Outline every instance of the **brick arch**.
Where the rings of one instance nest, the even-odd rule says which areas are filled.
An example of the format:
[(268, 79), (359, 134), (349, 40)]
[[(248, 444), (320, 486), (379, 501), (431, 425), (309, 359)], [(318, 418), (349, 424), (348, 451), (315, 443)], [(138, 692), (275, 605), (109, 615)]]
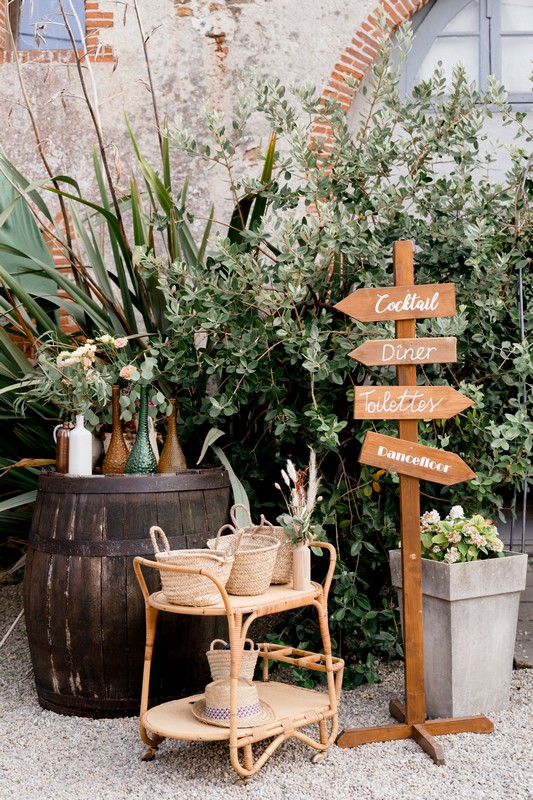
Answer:
[[(378, 23), (379, 16), (384, 15), (384, 21), (391, 36), (402, 23), (408, 20), (419, 10), (427, 4), (430, 0), (379, 0), (375, 10), (370, 13), (353, 36), (350, 43), (340, 55), (322, 93), (322, 98), (337, 99), (345, 111), (349, 109), (353, 101), (356, 91), (345, 82), (345, 75), (361, 81), (378, 54), (379, 50), (379, 40), (382, 35), (382, 29)], [(326, 140), (326, 150), (331, 133), (329, 126), (318, 121), (313, 124), (310, 134), (312, 139), (319, 137)]]

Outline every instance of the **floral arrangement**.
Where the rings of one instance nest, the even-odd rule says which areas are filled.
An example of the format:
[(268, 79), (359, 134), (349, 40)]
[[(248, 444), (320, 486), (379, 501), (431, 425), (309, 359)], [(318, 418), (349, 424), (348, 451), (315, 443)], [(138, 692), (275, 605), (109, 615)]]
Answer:
[(454, 506), (446, 518), (442, 521), (439, 514), (436, 510), (425, 512), (421, 518), (421, 532), (422, 556), (429, 559), (451, 563), (472, 561), (502, 556), (504, 546), (492, 521), (479, 514), (466, 518), (462, 506)]
[[(282, 470), (282, 475), (284, 482), (289, 488), (289, 499), (284, 496), (288, 512), (277, 517), (277, 521), (284, 529), (293, 545), (308, 544), (322, 532), (322, 528), (319, 524), (313, 523), (313, 514), (316, 505), (322, 498), (317, 496), (319, 481), (317, 473), (315, 452), (310, 447), (310, 458), (308, 468), (297, 470), (292, 462), (288, 459), (286, 470)], [(276, 482), (275, 487), (283, 493), (281, 486)]]
[[(121, 403), (123, 419), (131, 420), (138, 393), (132, 386), (137, 383), (147, 383), (154, 378), (157, 368), (157, 359), (152, 356), (149, 350), (140, 351), (133, 359), (129, 359), (128, 348), (131, 337), (114, 336), (106, 333), (87, 340), (71, 349), (66, 348), (64, 342), (59, 342), (49, 335), (38, 341), (36, 348), (36, 372), (20, 385), (26, 390), (16, 403), (22, 409), (29, 401), (42, 400), (52, 403), (61, 409), (61, 416), (69, 417), (75, 414), (83, 414), (90, 427), (95, 427), (109, 408), (113, 385), (126, 383), (128, 390)], [(157, 403), (167, 410), (167, 403), (162, 394), (156, 392)]]

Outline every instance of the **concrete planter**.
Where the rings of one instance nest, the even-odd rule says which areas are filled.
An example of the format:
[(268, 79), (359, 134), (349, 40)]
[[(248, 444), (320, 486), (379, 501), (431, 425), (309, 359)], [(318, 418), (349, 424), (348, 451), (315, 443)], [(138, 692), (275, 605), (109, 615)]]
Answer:
[[(466, 563), (450, 564), (422, 559), (423, 610), (424, 624), (424, 673), (426, 712), (428, 717), (458, 717), (503, 710), (508, 704), (512, 672), (520, 594), (526, 584), (527, 554), (504, 552), (506, 557)], [(398, 590), (400, 610), (402, 606), (401, 550), (389, 551), (392, 585)]]

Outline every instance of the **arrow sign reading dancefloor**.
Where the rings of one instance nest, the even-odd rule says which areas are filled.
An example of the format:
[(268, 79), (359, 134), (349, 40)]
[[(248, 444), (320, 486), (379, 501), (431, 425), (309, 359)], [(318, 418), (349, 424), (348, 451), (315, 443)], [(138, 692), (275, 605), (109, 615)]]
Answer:
[(472, 405), (473, 401), (451, 387), (443, 386), (393, 386), (389, 387), (375, 386), (361, 386), (354, 389), (354, 419), (446, 419), (454, 416)]
[(350, 357), (368, 366), (422, 364), (447, 363), (456, 362), (456, 339), (452, 337), (432, 338), (393, 339), (385, 340), (368, 340), (349, 353)]
[(359, 462), (413, 477), (432, 481), (440, 484), (451, 485), (464, 481), (473, 479), (477, 476), (460, 457), (453, 453), (421, 445), (397, 438), (371, 432), (367, 432), (359, 457)]
[(335, 305), (336, 309), (341, 311), (351, 317), (363, 322), (370, 321), (416, 319), (454, 316), (456, 312), (455, 303), (455, 284), (426, 284), (422, 285), (396, 286), (384, 288), (368, 288), (358, 289)]

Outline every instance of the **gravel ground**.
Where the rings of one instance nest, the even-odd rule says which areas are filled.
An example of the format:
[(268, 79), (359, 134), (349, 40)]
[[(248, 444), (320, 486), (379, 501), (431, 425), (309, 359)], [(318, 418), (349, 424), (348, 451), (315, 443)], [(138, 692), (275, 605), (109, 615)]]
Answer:
[[(22, 618), (0, 650), (0, 798), (24, 800), (142, 800), (211, 800), (215, 798), (277, 800), (344, 800), (352, 797), (361, 800), (462, 800), (533, 800), (533, 670), (519, 670), (514, 673), (510, 706), (506, 712), (490, 715), (496, 726), (493, 734), (460, 734), (438, 737), (446, 753), (447, 766), (437, 767), (412, 740), (366, 745), (349, 749), (332, 748), (328, 757), (320, 766), (311, 764), (309, 756), (314, 752), (301, 743), (290, 740), (282, 745), (248, 786), (235, 786), (226, 744), (165, 741), (153, 762), (140, 761), (144, 748), (139, 738), (136, 719), (98, 720), (61, 716), (40, 708), (36, 698)], [(340, 728), (391, 723), (387, 710), (390, 698), (402, 695), (403, 677), (401, 665), (382, 667), (382, 683), (342, 693)], [(0, 640), (22, 608), (20, 585), (0, 588)]]

